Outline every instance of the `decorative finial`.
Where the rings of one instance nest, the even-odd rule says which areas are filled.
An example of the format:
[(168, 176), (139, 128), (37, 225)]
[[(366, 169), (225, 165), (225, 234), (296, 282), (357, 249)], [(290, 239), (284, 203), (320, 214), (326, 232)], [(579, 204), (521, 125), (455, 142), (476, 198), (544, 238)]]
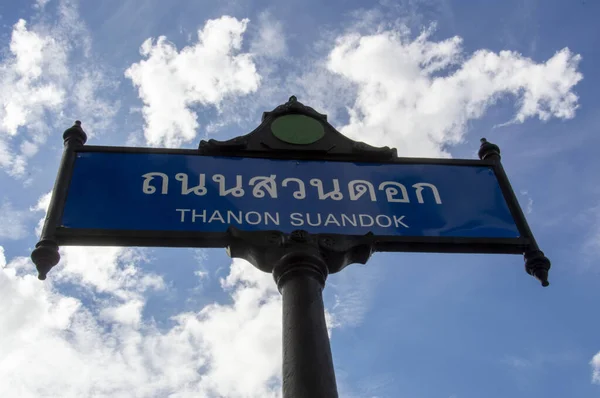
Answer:
[(500, 150), (498, 146), (494, 144), (489, 142), (485, 137), (480, 139), (481, 144), (478, 153), (478, 155), (481, 160), (485, 160), (487, 159), (499, 161), (500, 159)]
[(48, 240), (41, 240), (36, 246), (31, 255), (31, 258), (38, 271), (38, 280), (45, 280), (46, 276), (50, 269), (57, 265), (60, 259), (60, 255), (58, 249), (58, 247), (54, 241)]
[(551, 268), (551, 264), (550, 260), (546, 257), (542, 251), (538, 250), (535, 250), (530, 252), (525, 253), (525, 269), (527, 273), (533, 276), (540, 281), (542, 286), (545, 287), (549, 286), (548, 277), (548, 272)]
[(287, 102), (283, 104), (278, 106), (272, 111), (263, 113), (261, 121), (265, 121), (266, 118), (269, 117), (275, 118), (281, 115), (290, 114), (301, 114), (317, 119), (327, 122), (327, 116), (319, 113), (312, 108), (303, 104), (299, 102), (296, 96), (292, 95)]
[(66, 130), (63, 134), (63, 139), (65, 143), (70, 140), (77, 143), (77, 145), (84, 145), (87, 140), (87, 136), (81, 126), (81, 120), (76, 120), (73, 126)]

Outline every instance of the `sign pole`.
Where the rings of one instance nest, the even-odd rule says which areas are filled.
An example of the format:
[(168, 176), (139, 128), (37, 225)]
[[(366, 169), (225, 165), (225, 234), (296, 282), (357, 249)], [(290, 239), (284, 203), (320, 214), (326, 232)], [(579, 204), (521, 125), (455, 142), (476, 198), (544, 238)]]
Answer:
[(326, 325), (322, 292), (328, 272), (327, 267), (320, 254), (314, 250), (306, 251), (299, 247), (283, 256), (273, 269), (273, 277), (282, 296), (283, 306), (282, 314), (283, 328), (283, 355), (282, 374), (283, 398), (321, 397), (334, 398), (338, 396), (329, 338)]
[(328, 275), (340, 271), (352, 263), (366, 264), (373, 251), (374, 235), (351, 236), (312, 234), (304, 230), (295, 230), (288, 234), (277, 231), (249, 232), (230, 227), (228, 231), (231, 244), (228, 248), (228, 252), (231, 257), (246, 259), (258, 269), (272, 274), (282, 296), (283, 346), (282, 383), (284, 398), (334, 398), (338, 396), (330, 343), (327, 331), (322, 293)]

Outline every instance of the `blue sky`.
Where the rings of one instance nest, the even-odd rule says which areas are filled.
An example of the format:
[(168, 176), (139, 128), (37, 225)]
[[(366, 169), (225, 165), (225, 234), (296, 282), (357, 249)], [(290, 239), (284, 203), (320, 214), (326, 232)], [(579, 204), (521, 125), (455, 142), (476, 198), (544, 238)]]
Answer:
[(261, 114), (286, 101), (290, 95), (328, 115), (331, 123), (349, 137), (379, 146), (395, 146), (402, 156), (474, 158), (482, 135), (501, 147), (504, 165), (539, 243), (553, 263), (548, 289), (524, 273), (521, 255), (375, 254), (367, 265), (352, 265), (329, 278), (324, 293), (339, 390), (342, 397), (480, 398), (531, 397), (596, 397), (600, 395), (600, 323), (595, 310), (600, 299), (600, 208), (597, 98), (600, 32), (596, 20), (600, 10), (598, 1), (436, 1), (432, 0), (303, 2), (241, 1), (198, 2), (37, 0), (0, 5), (0, 367), (0, 397), (280, 397), (281, 300), (270, 275), (261, 273), (244, 261), (228, 259), (224, 250), (63, 247), (61, 262), (42, 284), (28, 257), (37, 240), (62, 150), (61, 132), (79, 118), (93, 145), (128, 145), (196, 148), (200, 139), (224, 139), (249, 132), (259, 124)]

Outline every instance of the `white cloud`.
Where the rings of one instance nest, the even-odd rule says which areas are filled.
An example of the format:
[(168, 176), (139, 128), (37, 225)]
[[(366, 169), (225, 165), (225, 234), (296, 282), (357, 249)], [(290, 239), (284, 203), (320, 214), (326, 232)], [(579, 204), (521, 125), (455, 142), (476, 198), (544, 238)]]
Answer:
[(259, 14), (258, 23), (258, 29), (250, 44), (250, 49), (253, 54), (269, 58), (276, 58), (284, 56), (287, 54), (287, 48), (284, 29), (282, 23), (274, 18), (270, 13), (265, 11)]
[(50, 0), (36, 0), (35, 5), (34, 3), (34, 8), (43, 9), (45, 6)]
[(581, 58), (565, 48), (543, 63), (538, 63), (515, 52), (503, 51), (496, 53), (486, 50), (479, 50), (472, 54), (464, 54), (459, 36), (441, 41), (432, 41), (428, 30), (412, 41), (405, 30), (385, 30), (371, 35), (347, 34), (339, 37), (329, 56), (327, 66), (330, 71), (344, 78), (356, 88), (356, 98), (348, 107), (350, 122), (339, 130), (352, 138), (363, 140), (374, 145), (390, 145), (396, 147), (403, 156), (448, 156), (444, 146), (460, 142), (466, 131), (467, 121), (479, 118), (502, 96), (511, 95), (517, 99), (517, 110), (512, 122), (521, 122), (531, 117), (547, 120), (552, 117), (567, 119), (574, 117), (578, 98), (571, 90), (583, 77), (576, 69)]
[(595, 265), (597, 256), (600, 251), (600, 204), (584, 210), (580, 216), (579, 221), (587, 230), (581, 246), (583, 254)]
[(47, 212), (50, 202), (52, 195), (52, 191), (42, 195), (38, 200), (35, 205), (30, 208), (31, 211), (40, 211)]
[[(118, 104), (104, 99), (101, 94), (102, 90), (113, 87), (102, 71), (101, 67), (91, 62), (89, 34), (79, 17), (76, 4), (69, 0), (62, 0), (58, 5), (56, 19), (51, 23), (39, 15), (33, 18), (34, 24), (21, 19), (14, 24), (6, 57), (0, 61), (0, 166), (13, 176), (20, 177), (25, 173), (28, 159), (36, 154), (39, 146), (44, 143), (49, 132), (55, 130), (55, 123), (59, 121), (60, 129), (77, 118), (89, 123), (88, 133), (107, 127), (116, 112)], [(46, 2), (40, 1), (35, 8), (41, 13)]]
[[(229, 275), (221, 282), (223, 288), (231, 292), (233, 306), (214, 304), (203, 308), (199, 315), (203, 321), (202, 337), (209, 356), (212, 360), (206, 376), (200, 383), (201, 390), (210, 391), (217, 396), (233, 397), (246, 395), (271, 397), (278, 396), (277, 382), (280, 377), (281, 359), (281, 299), (271, 275), (257, 270), (248, 262), (241, 260), (234, 260)], [(270, 383), (276, 386), (268, 387)]]
[(343, 271), (329, 277), (328, 282), (329, 288), (334, 293), (335, 301), (334, 305), (331, 309), (332, 319), (336, 326), (349, 327), (355, 327), (360, 325), (370, 309), (375, 291), (375, 287), (381, 279), (381, 273), (376, 270), (359, 265), (354, 265)]
[(100, 293), (108, 293), (122, 300), (134, 299), (147, 290), (164, 288), (164, 282), (159, 275), (148, 273), (144, 273), (136, 264), (146, 261), (141, 250), (116, 247), (80, 247), (75, 246), (61, 248), (61, 261), (56, 268), (52, 270), (53, 278), (62, 281), (68, 281)]
[(600, 384), (600, 352), (598, 352), (592, 359), (590, 363), (592, 367), (592, 382), (598, 384)]
[(4, 141), (0, 135), (0, 167), (4, 168), (8, 168), (11, 165), (13, 156), (8, 146), (7, 142)]
[(139, 299), (131, 299), (124, 303), (116, 306), (105, 308), (100, 311), (99, 318), (105, 321), (128, 325), (136, 328), (140, 326), (143, 308), (145, 303)]
[(125, 74), (139, 90), (139, 95), (144, 103), (143, 113), (146, 125), (144, 133), (148, 144), (154, 145), (178, 146), (193, 139), (199, 124), (193, 106), (218, 106), (228, 96), (244, 95), (256, 91), (260, 83), (260, 78), (250, 53), (241, 53), (242, 39), (248, 23), (247, 19), (240, 20), (226, 15), (218, 19), (207, 21), (203, 28), (198, 31), (198, 42), (179, 51), (163, 35), (156, 40), (148, 39), (141, 45), (140, 53), (145, 59), (132, 65), (126, 70)]
[[(58, 112), (64, 100), (65, 92), (63, 86), (66, 69), (66, 50), (51, 37), (40, 35), (28, 29), (26, 21), (21, 19), (13, 27), (9, 49), (11, 54), (0, 63), (0, 140), (5, 141), (2, 146), (6, 147), (9, 140), (17, 134), (20, 128), (43, 118), (46, 111)], [(16, 160), (11, 150), (3, 150), (0, 163), (5, 167), (11, 167)], [(18, 174), (23, 172), (18, 166), (13, 174)]]
[(0, 205), (0, 239), (21, 239), (27, 235), (27, 231), (25, 223), (28, 217), (28, 213), (23, 211), (16, 210), (10, 202), (5, 202)]
[[(244, 261), (234, 261), (230, 273), (222, 282), (223, 288), (231, 294), (232, 304), (213, 304), (197, 312), (179, 314), (174, 319), (175, 325), (167, 330), (159, 330), (140, 314), (148, 297), (136, 284), (127, 282), (131, 273), (120, 282), (115, 281), (116, 273), (106, 269), (126, 269), (137, 266), (136, 258), (115, 254), (116, 250), (108, 249), (104, 256), (94, 249), (86, 251), (90, 255), (64, 256), (64, 266), (53, 270), (52, 278), (42, 284), (32, 273), (22, 273), (34, 267), (26, 258), (13, 259), (6, 266), (3, 251), (0, 247), (0, 329), (0, 371), (4, 376), (0, 384), (0, 396), (18, 397), (59, 396), (67, 398), (85, 396), (106, 397), (176, 397), (219, 396), (252, 398), (250, 397), (280, 397), (281, 335), (281, 301), (270, 275), (262, 273)], [(101, 291), (111, 295), (121, 304), (105, 307), (106, 301), (93, 298), (90, 304), (58, 292), (53, 284), (59, 274), (70, 274), (86, 280), (80, 286), (80, 293)], [(93, 277), (85, 278), (78, 271), (84, 264)], [(112, 282), (100, 282), (99, 274), (112, 276), (103, 278)], [(93, 272), (96, 267), (103, 268), (103, 272)]]
[(35, 231), (37, 236), (40, 237), (41, 235), (45, 217), (47, 210), (49, 206), (52, 194), (52, 190), (39, 198), (37, 203), (28, 210), (35, 212), (39, 211), (44, 212), (44, 218), (40, 219), (36, 227)]
[[(5, 266), (4, 250), (0, 250), (0, 332), (0, 340), (11, 343), (0, 348), (0, 370), (11, 383), (0, 383), (0, 396), (36, 397), (42, 395), (69, 397), (92, 396), (103, 397), (210, 396), (245, 397), (280, 397), (281, 340), (281, 299), (270, 274), (262, 273), (245, 261), (235, 260), (228, 275), (221, 281), (221, 287), (231, 295), (231, 304), (212, 304), (194, 312), (181, 313), (173, 317), (174, 326), (160, 331), (152, 320), (144, 316), (145, 304), (153, 291), (167, 289), (163, 277), (143, 270), (144, 252), (136, 249), (107, 247), (63, 247), (61, 251), (61, 261), (44, 284), (35, 278), (33, 265), (28, 258), (14, 258)], [(72, 297), (60, 292), (54, 284), (66, 282), (77, 286), (77, 297)], [(50, 193), (42, 196), (31, 211), (46, 211), (50, 197)]]
[(526, 369), (534, 367), (534, 365), (531, 360), (525, 358), (514, 356), (508, 356), (503, 360), (503, 364), (504, 363), (515, 369), (520, 370)]
[(531, 214), (533, 210), (534, 201), (527, 190), (521, 190), (521, 195), (525, 197), (527, 200), (526, 205), (524, 210), (526, 214)]
[(550, 366), (565, 365), (571, 363), (576, 363), (580, 361), (579, 355), (575, 352), (570, 350), (562, 350), (558, 351), (542, 352), (529, 353), (524, 356), (520, 355), (507, 355), (500, 361), (521, 374), (526, 371), (530, 371), (539, 370), (545, 367)]

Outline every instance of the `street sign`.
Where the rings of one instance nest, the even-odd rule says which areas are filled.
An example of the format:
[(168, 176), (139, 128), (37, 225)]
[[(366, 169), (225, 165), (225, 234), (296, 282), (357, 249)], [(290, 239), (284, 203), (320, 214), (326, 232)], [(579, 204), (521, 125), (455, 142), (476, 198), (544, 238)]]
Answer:
[(86, 146), (87, 137), (79, 121), (63, 133), (65, 147), (40, 240), (31, 255), (42, 279), (60, 261), (59, 245), (93, 245), (227, 248), (231, 257), (244, 258), (263, 271), (272, 273), (286, 251), (314, 252), (323, 257), (329, 273), (335, 273), (352, 263), (365, 263), (373, 252), (510, 253), (524, 255), (526, 271), (546, 285), (550, 262), (539, 249), (501, 163), (499, 147), (482, 139), (478, 154), (480, 160), (400, 158), (394, 148), (373, 146), (345, 137), (327, 121), (327, 116), (299, 102), (293, 95), (289, 101), (262, 115), (261, 122), (252, 132), (223, 141), (202, 140), (197, 150), (186, 149)]
[(328, 275), (338, 272), (353, 263), (366, 264), (373, 252), (523, 253), (526, 271), (547, 287), (550, 261), (538, 247), (500, 161), (500, 148), (482, 137), (477, 160), (399, 158), (394, 148), (373, 146), (347, 138), (326, 121), (328, 117), (301, 103), (292, 95), (288, 102), (263, 115), (261, 124), (250, 133), (224, 141), (201, 141), (198, 150), (86, 146), (87, 136), (78, 121), (62, 135), (65, 147), (41, 236), (31, 255), (41, 281), (60, 260), (59, 245), (163, 246), (168, 247), (227, 247), (230, 257), (246, 259), (258, 269), (271, 273), (283, 298), (283, 396), (289, 398), (312, 396), (338, 397), (325, 317), (322, 292)]
[(322, 292), (327, 277), (353, 263), (367, 263), (373, 252), (519, 253), (524, 255), (525, 271), (547, 286), (550, 261), (538, 247), (500, 161), (500, 148), (482, 137), (477, 160), (399, 158), (395, 148), (373, 146), (347, 138), (328, 123), (326, 116), (292, 98), (262, 116), (261, 124), (250, 133), (224, 141), (202, 140), (197, 150), (85, 146), (87, 138), (79, 120), (63, 133), (64, 151), (39, 242), (31, 255), (41, 281), (60, 260), (59, 245), (93, 245), (227, 248), (231, 257), (245, 259), (258, 269), (271, 273), (282, 296), (283, 349), (282, 388), (284, 398), (312, 396), (338, 397), (325, 317)]
[(155, 238), (175, 232), (215, 233), (224, 232), (231, 226), (247, 231), (277, 230), (286, 233), (301, 229), (316, 234), (364, 235), (370, 232), (376, 236), (474, 238), (519, 238), (520, 234), (491, 163), (473, 160), (414, 159), (403, 162), (372, 163), (209, 156), (198, 155), (195, 151), (142, 149), (99, 147), (86, 146), (77, 152), (60, 225), (62, 231), (95, 231), (93, 235), (129, 232), (152, 232)]
[(165, 246), (170, 247), (227, 247), (230, 257), (246, 259), (258, 269), (271, 273), (282, 296), (283, 349), (282, 388), (284, 398), (315, 396), (338, 397), (325, 317), (322, 292), (327, 277), (353, 263), (366, 264), (374, 251), (416, 252), (523, 253), (526, 272), (548, 287), (549, 260), (538, 247), (501, 164), (499, 147), (482, 138), (477, 160), (398, 158), (395, 148), (375, 147), (345, 137), (327, 122), (327, 116), (299, 103), (293, 95), (288, 102), (263, 115), (260, 125), (250, 133), (225, 141), (201, 141), (198, 150), (84, 146), (88, 138), (78, 121), (63, 133), (64, 151), (39, 242), (31, 255), (41, 281), (60, 260), (59, 245)]

